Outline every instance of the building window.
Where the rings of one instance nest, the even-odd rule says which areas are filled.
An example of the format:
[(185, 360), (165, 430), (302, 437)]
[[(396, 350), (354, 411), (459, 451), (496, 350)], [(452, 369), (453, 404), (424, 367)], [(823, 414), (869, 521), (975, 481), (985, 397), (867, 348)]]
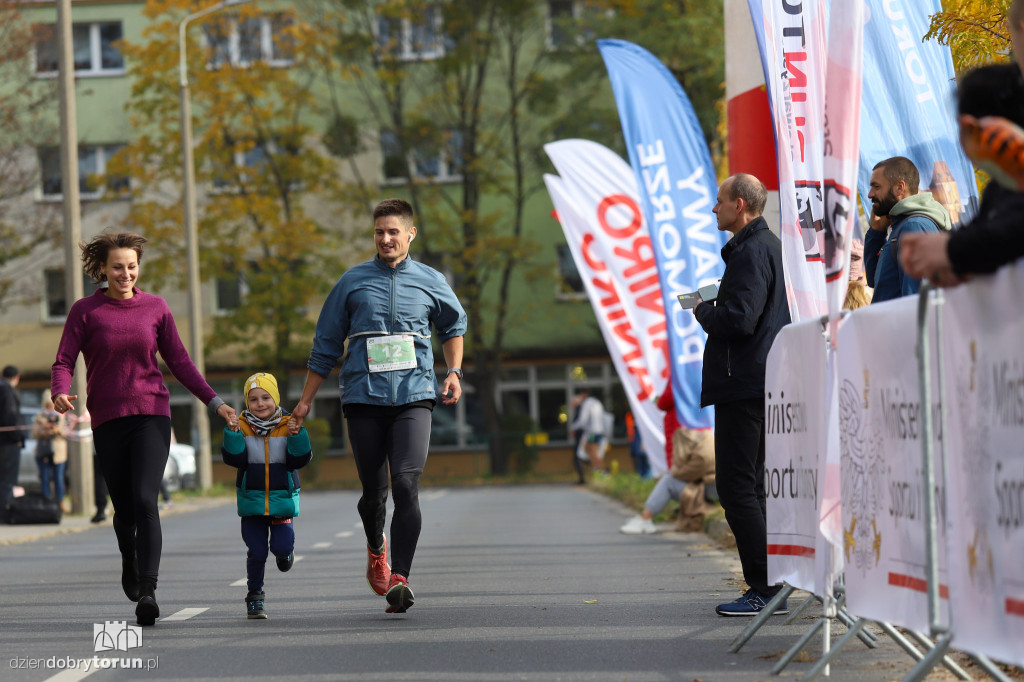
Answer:
[[(129, 178), (122, 176), (107, 176), (106, 171), (108, 162), (125, 145), (116, 144), (112, 145), (79, 145), (78, 150), (79, 191), (82, 199), (94, 199), (106, 196), (119, 196), (126, 193), (130, 188)], [(59, 147), (41, 147), (37, 149), (40, 167), (42, 197), (49, 199), (59, 199), (62, 195), (62, 180), (60, 151)]]
[(247, 291), (246, 283), (241, 275), (217, 277), (215, 283), (216, 310), (218, 314), (226, 314), (238, 309), (241, 305)]
[[(125, 71), (123, 56), (114, 44), (123, 38), (122, 22), (104, 22), (102, 23), (76, 23), (72, 25), (73, 41), (73, 62), (76, 76), (113, 75), (123, 75)], [(58, 71), (58, 47), (56, 39), (56, 27), (52, 24), (35, 25), (35, 48), (36, 74), (42, 76), (55, 76)]]
[(287, 13), (274, 13), (266, 16), (245, 18), (229, 17), (203, 24), (203, 35), (212, 55), (207, 63), (208, 68), (216, 69), (226, 64), (243, 68), (259, 62), (264, 62), (272, 66), (291, 66), (294, 61), (294, 40), (290, 30), (293, 24), (293, 17)]
[[(44, 269), (44, 282), (43, 313), (44, 319), (51, 321), (62, 321), (66, 316), (69, 309), (65, 288), (64, 268)], [(91, 277), (82, 272), (84, 296), (89, 296), (100, 287), (93, 283)]]
[(442, 13), (439, 5), (429, 5), (421, 9), (422, 13), (415, 18), (392, 18), (378, 15), (376, 24), (377, 34), (377, 47), (382, 54), (404, 61), (429, 60), (441, 57), (444, 53), (444, 47)]
[[(231, 168), (222, 167), (215, 172), (212, 183), (215, 190), (224, 191), (229, 191), (237, 188), (241, 185), (249, 183), (258, 183), (261, 175), (267, 173), (267, 166), (271, 159), (272, 155), (285, 154), (296, 156), (299, 152), (298, 148), (291, 146), (287, 146), (270, 141), (266, 142), (254, 142), (248, 147), (241, 144), (236, 144), (229, 138), (227, 145), (237, 150), (229, 153)], [(288, 190), (294, 190), (298, 185), (298, 180), (290, 179), (287, 183)]]
[(380, 134), (381, 151), (383, 159), (383, 176), (385, 181), (403, 181), (407, 179), (407, 168), (411, 169), (415, 178), (429, 179), (438, 182), (452, 182), (461, 179), (462, 145), (462, 133), (456, 129), (442, 132), (440, 142), (421, 140), (412, 144), (410, 150), (404, 155), (396, 134), (389, 130), (382, 130)]
[(558, 279), (556, 299), (560, 301), (582, 301), (587, 300), (587, 296), (582, 278), (578, 270), (570, 249), (567, 245), (556, 245), (557, 255)]

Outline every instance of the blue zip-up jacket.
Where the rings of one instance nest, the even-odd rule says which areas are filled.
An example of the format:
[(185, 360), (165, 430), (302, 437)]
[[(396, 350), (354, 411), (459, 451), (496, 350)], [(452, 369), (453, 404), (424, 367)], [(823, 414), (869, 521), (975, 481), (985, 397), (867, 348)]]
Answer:
[(950, 218), (945, 208), (928, 193), (922, 192), (902, 199), (888, 212), (892, 219), (892, 225), (888, 237), (880, 230), (868, 229), (864, 239), (864, 265), (868, 285), (873, 288), (872, 303), (879, 303), (905, 296), (917, 294), (921, 282), (905, 274), (899, 262), (899, 241), (904, 234), (938, 232), (937, 225), (942, 225), (946, 231), (950, 229)]
[[(348, 338), (348, 347), (342, 365), (339, 381), (342, 404), (401, 405), (427, 399), (436, 401), (436, 378), (433, 370), (434, 360), (431, 342), (431, 325), (435, 329), (441, 342), (464, 335), (467, 328), (467, 315), (443, 274), (406, 256), (394, 269), (375, 255), (373, 260), (355, 266), (342, 275), (327, 298), (319, 317), (313, 347), (307, 367), (325, 378), (345, 351), (344, 341)], [(370, 373), (367, 356), (367, 339), (372, 337), (405, 334), (413, 337), (417, 364), (416, 368)]]

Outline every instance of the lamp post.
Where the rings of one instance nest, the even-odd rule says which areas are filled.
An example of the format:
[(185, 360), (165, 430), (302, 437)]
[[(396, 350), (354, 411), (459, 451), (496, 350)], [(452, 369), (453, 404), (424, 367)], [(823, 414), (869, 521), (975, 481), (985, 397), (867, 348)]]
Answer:
[[(181, 130), (183, 154), (183, 192), (186, 239), (190, 326), (190, 343), (193, 362), (201, 374), (205, 375), (205, 363), (202, 342), (203, 332), (202, 309), (200, 294), (200, 274), (198, 256), (198, 244), (192, 128), (186, 53), (186, 28), (191, 21), (251, 0), (225, 0), (212, 6), (185, 16), (179, 23), (179, 55)], [(198, 470), (200, 487), (205, 490), (212, 486), (212, 470), (209, 421), (201, 401), (193, 396), (193, 416), (198, 432)]]

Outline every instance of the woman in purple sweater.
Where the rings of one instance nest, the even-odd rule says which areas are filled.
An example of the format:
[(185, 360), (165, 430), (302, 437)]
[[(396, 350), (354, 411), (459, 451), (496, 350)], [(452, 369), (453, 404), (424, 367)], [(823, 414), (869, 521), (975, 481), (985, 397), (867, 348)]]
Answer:
[(108, 287), (76, 302), (68, 314), (50, 379), (55, 409), (62, 414), (73, 409), (77, 395), (68, 395), (78, 354), (84, 355), (87, 381), (87, 408), (91, 416), (96, 453), (115, 511), (113, 524), (122, 558), (122, 585), (126, 595), (137, 603), (136, 614), (139, 625), (152, 625), (160, 615), (155, 595), (162, 544), (157, 498), (169, 452), (171, 436), (169, 394), (157, 363), (157, 352), (178, 381), (230, 424), (237, 424), (236, 411), (220, 399), (197, 370), (182, 344), (166, 300), (135, 288), (145, 239), (137, 234), (107, 232), (82, 245), (84, 270), (96, 283), (107, 282)]

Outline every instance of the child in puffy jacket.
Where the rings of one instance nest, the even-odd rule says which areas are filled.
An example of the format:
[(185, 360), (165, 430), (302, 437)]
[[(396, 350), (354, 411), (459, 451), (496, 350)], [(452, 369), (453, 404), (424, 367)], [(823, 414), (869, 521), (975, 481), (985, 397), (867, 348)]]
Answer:
[(294, 541), (293, 518), (299, 515), (299, 478), (296, 470), (308, 464), (312, 457), (310, 439), (304, 426), (294, 435), (287, 434), (290, 415), (279, 406), (280, 396), (277, 381), (272, 374), (261, 372), (249, 377), (244, 383), (245, 408), (237, 420), (225, 428), (222, 456), (225, 463), (238, 469), (236, 484), (237, 510), (240, 517), (242, 538), (247, 546), (247, 614), (249, 619), (266, 619), (263, 588), (266, 561), (270, 552), (275, 555), (278, 568), (283, 572), (288, 571), (294, 563)]

